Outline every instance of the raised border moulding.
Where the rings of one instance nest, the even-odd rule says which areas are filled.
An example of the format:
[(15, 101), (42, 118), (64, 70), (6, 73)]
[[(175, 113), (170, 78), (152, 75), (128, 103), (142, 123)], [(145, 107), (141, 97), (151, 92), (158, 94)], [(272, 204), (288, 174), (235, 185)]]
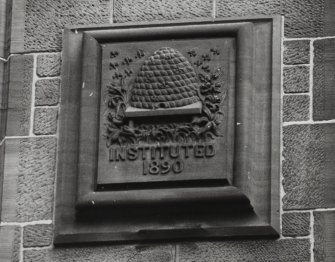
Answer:
[(281, 51), (281, 17), (258, 16), (215, 20), (186, 20), (175, 22), (159, 23), (74, 26), (65, 29), (63, 38), (62, 65), (62, 83), (58, 156), (55, 228), (55, 245), (89, 242), (116, 242), (245, 237), (278, 237), (280, 212), (279, 174), (280, 166), (280, 99)]

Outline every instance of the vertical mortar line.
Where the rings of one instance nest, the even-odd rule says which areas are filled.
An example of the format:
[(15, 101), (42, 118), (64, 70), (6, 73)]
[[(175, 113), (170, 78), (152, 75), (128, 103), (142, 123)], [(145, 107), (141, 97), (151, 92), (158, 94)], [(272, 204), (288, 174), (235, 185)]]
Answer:
[(281, 122), (280, 129), (281, 127), (280, 134), (280, 180), (280, 213), (280, 237), (282, 237), (282, 225), (283, 205), (283, 198), (285, 194), (283, 186), (283, 180), (282, 167), (284, 158), (283, 155), (283, 102), (284, 92), (283, 75), (284, 67), (283, 63), (284, 57), (283, 59), (284, 53), (284, 21), (285, 17), (283, 15), (282, 17), (282, 21), (281, 40), (281, 97), (280, 118), (280, 124)]
[(212, 0), (212, 19), (214, 20), (216, 17), (216, 0)]
[(179, 262), (180, 261), (179, 258), (179, 244), (175, 244), (175, 262)]
[(309, 86), (310, 104), (310, 120), (313, 121), (313, 87), (314, 69), (314, 40), (311, 40), (310, 43), (310, 65)]
[(110, 0), (109, 4), (110, 2), (110, 17), (109, 21), (112, 25), (114, 23), (113, 18), (114, 20), (114, 0)]
[[(61, 95), (62, 89), (60, 85), (59, 92), (59, 98), (57, 106), (58, 108), (57, 127), (55, 136), (56, 138), (56, 146), (55, 165), (55, 172), (53, 190), (54, 190), (53, 195), (53, 212), (52, 216), (53, 232), (54, 230), (55, 220), (56, 196), (56, 189), (57, 191), (56, 185), (58, 170), (58, 145), (60, 129), (59, 127), (60, 117), (60, 113), (61, 97), (62, 93)], [(62, 52), (60, 53), (61, 57), (61, 62), (62, 60)], [(60, 77), (60, 81), (62, 81), (61, 74)], [(53, 246), (53, 242), (52, 240), (52, 244)]]
[(311, 258), (311, 262), (314, 262), (314, 247), (315, 243), (314, 234), (314, 215), (313, 211), (310, 211), (310, 248)]
[(23, 252), (24, 254), (23, 248), (24, 250), (23, 245), (23, 227), (25, 226), (21, 225), (20, 228), (21, 233), (20, 240), (21, 238), (20, 245), (20, 250), (19, 261), (22, 262), (23, 262), (24, 257)]
[(31, 108), (30, 125), (29, 136), (34, 136), (33, 130), (34, 122), (35, 103), (35, 86), (37, 79), (37, 55), (39, 54), (33, 54), (33, 74), (32, 87), (31, 104)]

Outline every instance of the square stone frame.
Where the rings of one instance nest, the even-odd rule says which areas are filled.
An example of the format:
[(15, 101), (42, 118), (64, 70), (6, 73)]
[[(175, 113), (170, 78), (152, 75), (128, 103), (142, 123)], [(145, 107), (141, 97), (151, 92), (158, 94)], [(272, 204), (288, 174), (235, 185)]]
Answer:
[[(280, 139), (281, 113), (280, 109), (281, 93), (281, 17), (258, 16), (254, 17), (195, 21), (185, 20), (176, 22), (160, 23), (77, 26), (66, 28), (64, 32), (62, 58), (62, 79), (59, 141), (54, 244), (62, 244), (110, 241), (114, 242), (234, 237), (277, 237), (280, 229), (280, 177)], [(101, 44), (117, 41), (127, 41), (186, 38), (211, 36), (236, 37), (236, 60), (235, 105), (234, 156), (233, 184), (228, 186), (183, 188), (172, 188), (99, 191), (95, 189), (98, 152), (99, 116), (101, 65)], [(218, 215), (218, 206), (224, 206), (222, 214)], [(159, 214), (147, 208), (152, 206)], [(179, 210), (189, 210), (181, 215)]]

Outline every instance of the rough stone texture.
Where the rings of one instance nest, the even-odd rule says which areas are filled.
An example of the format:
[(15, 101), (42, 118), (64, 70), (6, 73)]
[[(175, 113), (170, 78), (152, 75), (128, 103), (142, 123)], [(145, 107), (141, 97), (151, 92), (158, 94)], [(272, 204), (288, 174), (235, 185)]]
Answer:
[(281, 1), (273, 0), (243, 0), (239, 1), (229, 0), (217, 0), (217, 17), (245, 16), (254, 15), (264, 15), (277, 14), (281, 14), (282, 10), (282, 6)]
[(58, 104), (60, 95), (60, 79), (54, 78), (56, 79), (43, 79), (36, 81), (35, 88), (35, 105), (38, 106), (43, 106), (48, 105), (50, 106)]
[(304, 262), (309, 261), (310, 255), (310, 245), (309, 240), (287, 239), (288, 240), (272, 241), (274, 240), (262, 241), (242, 241), (203, 242), (180, 245), (179, 252), (179, 261), (182, 262), (220, 262), (242, 261), (263, 262), (267, 261), (276, 262), (281, 261), (285, 262), (289, 261), (300, 262), (298, 261)]
[(141, 0), (114, 0), (114, 20), (117, 22), (132, 22), (141, 21), (164, 20), (170, 20), (184, 18), (211, 17), (212, 7), (212, 0), (153, 0), (149, 1)]
[(325, 40), (316, 40), (314, 43), (314, 66), (313, 95), (313, 120), (324, 120), (335, 119), (335, 77), (335, 39), (327, 39)]
[(323, 212), (314, 212), (314, 241), (315, 239), (314, 246), (314, 262), (331, 262), (335, 261), (335, 211), (325, 211)]
[(283, 198), (283, 205), (284, 209), (300, 209), (330, 207), (335, 207), (335, 163), (334, 159), (335, 145), (335, 124), (315, 124), (311, 125), (294, 125), (283, 127), (283, 165), (282, 170), (284, 179), (283, 184), (285, 194)]
[(310, 97), (307, 95), (285, 95), (283, 99), (283, 120), (284, 122), (295, 121), (301, 121), (308, 120), (309, 118), (309, 111)]
[(6, 140), (5, 154), (4, 175), (3, 200), (2, 211), (2, 221), (7, 222), (12, 222), (16, 221), (20, 222), (29, 221), (51, 219), (52, 217), (54, 179), (55, 175), (56, 147), (56, 138), (36, 138), (14, 139)]
[(20, 260), (20, 253), (19, 255), (20, 249), (21, 230), (19, 227), (9, 226), (1, 226), (0, 229), (0, 261), (3, 262), (19, 262)]
[(52, 244), (53, 230), (53, 225), (47, 224), (39, 224), (35, 225), (29, 225), (24, 227), (23, 234), (23, 246), (26, 247), (36, 247), (49, 246)]
[(5, 144), (4, 140), (0, 142), (0, 219), (1, 217), (1, 211), (2, 195), (3, 188), (2, 187), (3, 183), (4, 171), (4, 166), (5, 150)]
[(244, 0), (240, 1), (232, 0), (216, 0), (217, 12), (217, 17), (241, 16), (256, 15), (273, 15), (277, 14), (285, 16), (285, 37), (312, 37), (328, 35), (335, 35), (335, 20), (334, 18), (335, 4), (333, 0), (303, 0), (299, 1), (295, 0)]
[(57, 130), (57, 128), (58, 108), (35, 108), (34, 117), (34, 126), (33, 130), (35, 135), (40, 135), (55, 134)]
[(61, 60), (61, 56), (58, 52), (57, 54), (48, 54), (38, 55), (37, 58), (37, 75), (40, 77), (46, 77), (59, 76), (60, 74)]
[(11, 136), (28, 135), (29, 131), (30, 120), (31, 102), (32, 83), (33, 75), (33, 56), (29, 55), (20, 55), (16, 56), (12, 56), (10, 60), (10, 69), (8, 99), (7, 126), (6, 136)]
[(283, 236), (292, 236), (290, 237), (299, 236), (306, 236), (310, 234), (310, 213), (306, 212), (301, 212), (297, 213), (284, 213), (282, 216), (282, 232)]
[(109, 23), (109, 17), (110, 9), (108, 0), (30, 0), (26, 0), (25, 26), (24, 43), (24, 47), (26, 51), (39, 50), (60, 50), (62, 43), (62, 34), (61, 30), (67, 25), (90, 24), (94, 24)]
[(324, 14), (325, 0), (305, 0), (301, 1), (291, 0), (283, 0), (283, 7), (285, 18), (285, 37), (311, 37), (322, 36), (324, 33)]
[(0, 109), (0, 142), (4, 139), (6, 131), (6, 121), (7, 105), (7, 101), (8, 87), (6, 82), (7, 78), (6, 76), (7, 66), (5, 62), (1, 60), (0, 61)]
[(284, 64), (289, 65), (303, 64), (307, 64), (310, 63), (310, 41), (308, 40), (296, 40), (292, 41), (285, 41), (284, 44)]
[(308, 92), (309, 90), (309, 70), (310, 70), (309, 66), (295, 66), (293, 67), (284, 67), (283, 75), (284, 79), (283, 80), (284, 92), (287, 93), (299, 93)]
[(76, 248), (58, 248), (51, 250), (30, 250), (24, 252), (24, 262), (60, 262), (81, 261), (85, 261), (89, 262), (94, 261), (100, 261), (117, 262), (121, 261), (134, 262), (170, 262), (175, 261), (174, 247), (169, 245), (159, 246), (133, 246), (130, 245), (126, 246), (114, 246), (98, 247)]

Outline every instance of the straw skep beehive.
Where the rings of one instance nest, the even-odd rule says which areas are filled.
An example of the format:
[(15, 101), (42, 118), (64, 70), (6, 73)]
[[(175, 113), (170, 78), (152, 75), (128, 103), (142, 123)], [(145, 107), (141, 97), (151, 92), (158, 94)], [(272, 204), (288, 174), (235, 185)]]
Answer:
[(129, 102), (132, 107), (143, 109), (164, 109), (181, 107), (193, 104), (199, 101), (198, 93), (199, 87), (198, 79), (194, 70), (189, 61), (178, 51), (169, 47), (163, 47), (153, 53), (143, 64), (134, 81)]

